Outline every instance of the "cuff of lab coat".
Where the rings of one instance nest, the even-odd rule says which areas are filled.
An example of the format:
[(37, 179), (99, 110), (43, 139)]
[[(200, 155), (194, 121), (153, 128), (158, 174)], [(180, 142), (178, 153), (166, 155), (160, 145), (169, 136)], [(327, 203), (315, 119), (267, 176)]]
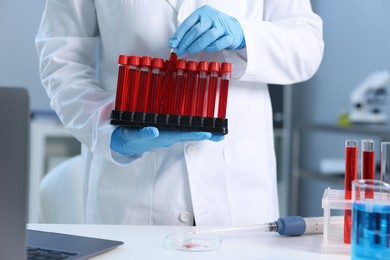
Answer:
[(246, 47), (235, 52), (236, 58), (234, 59), (235, 63), (236, 70), (235, 75), (233, 72), (231, 77), (246, 81), (256, 81), (256, 75), (258, 74), (260, 61), (256, 60), (257, 59), (256, 50), (258, 46), (256, 48), (256, 37), (254, 33), (251, 24), (254, 22), (250, 22), (249, 19), (240, 18), (236, 18), (240, 24), (242, 28), (245, 37)]
[(97, 148), (97, 151), (104, 151), (103, 154), (104, 158), (106, 158), (112, 162), (118, 165), (122, 166), (126, 166), (130, 164), (134, 161), (140, 158), (141, 158), (142, 155), (134, 154), (126, 155), (122, 155), (114, 151), (110, 148), (111, 136), (116, 126), (108, 125), (102, 129), (101, 130), (101, 135), (100, 135), (103, 139), (99, 142), (97, 142), (103, 146), (99, 148)]
[(246, 44), (246, 47), (238, 50), (223, 50), (222, 53), (226, 62), (230, 62), (234, 64), (232, 75), (232, 79), (238, 79), (244, 81), (259, 81), (258, 74), (259, 76), (259, 65), (261, 61), (258, 58), (257, 52), (258, 46), (256, 46), (256, 36), (253, 30), (253, 23), (249, 19), (241, 18), (236, 18), (240, 24), (243, 30)]
[(229, 62), (233, 64), (232, 75), (232, 79), (238, 79), (242, 78), (244, 74), (245, 76), (247, 64), (247, 51), (246, 47), (241, 49), (237, 50), (228, 50), (226, 49), (222, 51), (222, 53), (225, 62)]

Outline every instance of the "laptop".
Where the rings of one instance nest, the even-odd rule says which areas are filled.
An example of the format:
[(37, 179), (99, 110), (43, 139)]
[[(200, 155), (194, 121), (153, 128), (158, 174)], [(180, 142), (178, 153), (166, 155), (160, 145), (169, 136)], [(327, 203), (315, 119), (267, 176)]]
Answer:
[[(29, 132), (30, 120), (29, 97), (27, 89), (16, 87), (0, 87), (0, 259), (5, 259), (9, 260), (32, 259), (31, 255), (56, 255), (65, 259), (85, 259), (102, 253), (115, 248), (123, 244), (123, 242), (110, 240), (31, 230), (26, 229), (27, 216), (29, 156)], [(54, 259), (54, 257), (50, 257), (46, 259)]]

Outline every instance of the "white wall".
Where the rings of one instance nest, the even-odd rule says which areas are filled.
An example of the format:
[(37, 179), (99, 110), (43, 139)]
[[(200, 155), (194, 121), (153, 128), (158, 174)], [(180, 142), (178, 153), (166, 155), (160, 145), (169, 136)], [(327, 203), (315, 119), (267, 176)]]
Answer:
[(49, 101), (39, 80), (38, 61), (37, 54), (35, 48), (34, 40), (40, 21), (41, 16), (45, 5), (45, 0), (0, 0), (0, 86), (20, 86), (28, 88), (31, 96), (31, 106), (32, 110), (45, 110), (49, 109)]

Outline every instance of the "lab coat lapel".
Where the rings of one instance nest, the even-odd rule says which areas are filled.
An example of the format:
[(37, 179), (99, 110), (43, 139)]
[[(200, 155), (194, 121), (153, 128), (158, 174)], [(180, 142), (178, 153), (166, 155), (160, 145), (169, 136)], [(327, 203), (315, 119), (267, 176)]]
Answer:
[(199, 1), (195, 1), (175, 0), (166, 0), (176, 11), (178, 18), (178, 24), (181, 24), (184, 20), (186, 18), (196, 9), (197, 3)]
[[(194, 11), (198, 8), (202, 6), (207, 4), (212, 6), (220, 10), (228, 11), (228, 9), (232, 10), (236, 10), (236, 8), (230, 8), (230, 6), (226, 4), (226, 1), (222, 0), (216, 0), (210, 1), (204, 0), (192, 1), (194, 0), (189, 1), (181, 0), (166, 0), (176, 11), (178, 15), (178, 24), (180, 24)], [(236, 7), (242, 7), (242, 4), (240, 4)]]
[(166, 2), (170, 5), (171, 5), (177, 12), (179, 8), (179, 4), (181, 4), (182, 0), (166, 0)]
[(178, 19), (178, 24), (180, 24), (194, 11), (198, 8), (206, 4), (211, 6), (229, 15), (236, 17), (245, 17), (248, 12), (257, 12), (261, 16), (263, 12), (263, 1), (230, 1), (229, 4), (226, 4), (226, 0), (196, 0), (198, 1), (190, 0), (165, 0), (176, 10)]
[[(178, 15), (181, 14), (182, 17), (185, 10), (188, 10), (187, 6), (190, 4), (190, 6), (196, 6), (196, 1), (174, 0), (166, 0), (168, 3), (170, 5), (175, 9)], [(194, 10), (193, 8), (190, 13)], [(183, 20), (187, 17), (186, 15)], [(179, 21), (182, 22), (182, 20)]]

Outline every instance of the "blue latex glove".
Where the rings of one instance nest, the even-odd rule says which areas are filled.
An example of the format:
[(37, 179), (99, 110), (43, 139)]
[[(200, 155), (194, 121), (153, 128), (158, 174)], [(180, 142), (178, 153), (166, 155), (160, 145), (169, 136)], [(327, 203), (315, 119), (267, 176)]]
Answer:
[(112, 133), (110, 147), (114, 151), (122, 155), (131, 154), (139, 154), (159, 148), (168, 147), (179, 142), (208, 140), (215, 141), (220, 141), (224, 139), (224, 135), (214, 135), (208, 132), (194, 132), (172, 131), (167, 130), (163, 131), (159, 131), (156, 127), (146, 127), (138, 129), (118, 126)]
[(218, 51), (225, 49), (238, 49), (246, 47), (243, 31), (240, 24), (236, 19), (221, 12), (207, 5), (206, 5), (196, 10), (187, 18), (183, 22), (169, 40), (170, 48), (176, 49), (177, 56), (183, 55), (185, 53), (194, 54), (204, 50), (211, 52)]

